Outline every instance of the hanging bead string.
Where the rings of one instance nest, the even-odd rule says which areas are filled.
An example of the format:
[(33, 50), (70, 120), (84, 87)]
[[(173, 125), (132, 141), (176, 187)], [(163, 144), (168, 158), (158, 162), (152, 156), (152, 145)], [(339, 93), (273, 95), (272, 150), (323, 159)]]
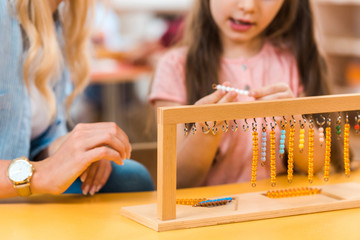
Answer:
[(317, 188), (303, 187), (299, 187), (297, 188), (284, 189), (276, 190), (271, 190), (267, 191), (266, 196), (270, 198), (279, 198), (294, 197), (299, 196), (312, 195), (321, 193), (321, 189)]
[(249, 95), (249, 91), (247, 90), (238, 89), (231, 87), (218, 84), (219, 85), (213, 84), (212, 87), (213, 89), (226, 91), (227, 92), (235, 92), (239, 94), (240, 95), (248, 96)]
[(299, 140), (299, 149), (300, 153), (302, 153), (304, 148), (305, 138), (305, 125), (304, 125), (306, 122), (306, 120), (303, 116), (303, 122), (304, 120), (303, 124), (300, 119), (299, 121), (300, 127), (299, 133), (300, 131)]
[(279, 152), (281, 158), (282, 158), (285, 152), (285, 142), (286, 134), (286, 130), (285, 130), (287, 122), (284, 116), (283, 117), (284, 123), (283, 123), (282, 119), (280, 123), (281, 127), (280, 143)]
[(288, 146), (289, 144), (288, 151), (289, 151), (288, 156), (288, 172), (287, 170), (288, 176), (288, 182), (292, 182), (293, 178), (293, 173), (294, 163), (293, 165), (294, 159), (294, 149), (295, 131), (295, 124), (296, 122), (294, 118), (293, 117), (293, 122), (291, 119), (290, 121), (289, 140)]
[(359, 134), (360, 132), (360, 115), (359, 112), (357, 116), (355, 116), (355, 122), (356, 122), (354, 126), (354, 128), (356, 132), (356, 134)]
[(348, 114), (346, 114), (346, 116), (344, 128), (344, 163), (345, 175), (349, 177), (350, 175), (350, 168), (349, 151), (349, 138), (350, 126), (348, 118)]
[(329, 180), (330, 159), (331, 153), (331, 119), (329, 116), (328, 121), (328, 126), (326, 127), (325, 152), (325, 156), (324, 173), (324, 180), (327, 181)]
[(251, 183), (251, 184), (254, 188), (256, 185), (257, 170), (258, 154), (258, 139), (257, 124), (255, 118), (253, 124), (252, 122), (253, 128), (253, 134), (252, 132), (253, 138), (253, 151), (252, 166)]
[(324, 118), (321, 114), (320, 117), (323, 119), (320, 123), (317, 118), (317, 121), (316, 119), (317, 125), (320, 127), (318, 128), (319, 134), (319, 138), (320, 146), (322, 146), (324, 141), (324, 130), (323, 125), (324, 125), (326, 121), (325, 116)]
[(336, 130), (337, 138), (340, 139), (342, 131), (341, 130), (341, 117), (340, 112), (336, 122)]
[(271, 179), (271, 184), (273, 187), (276, 186), (276, 161), (275, 144), (275, 126), (272, 126), (272, 128), (270, 134), (270, 161)]
[(195, 207), (213, 207), (227, 204), (231, 202), (235, 198), (229, 197), (225, 198), (213, 199), (202, 201), (192, 206)]
[(176, 204), (185, 205), (194, 205), (199, 203), (200, 202), (208, 200), (207, 198), (196, 198), (194, 199), (176, 199)]
[(263, 122), (262, 124), (262, 145), (261, 152), (262, 150), (261, 155), (261, 166), (265, 166), (266, 158), (266, 149), (267, 139), (267, 135), (266, 128), (268, 124), (266, 120), (266, 118), (264, 118), (265, 122), (265, 126)]
[(314, 159), (314, 136), (313, 121), (311, 117), (310, 117), (309, 121), (308, 142), (309, 142), (308, 149), (308, 180), (311, 184), (313, 181), (313, 177), (314, 169), (313, 171)]

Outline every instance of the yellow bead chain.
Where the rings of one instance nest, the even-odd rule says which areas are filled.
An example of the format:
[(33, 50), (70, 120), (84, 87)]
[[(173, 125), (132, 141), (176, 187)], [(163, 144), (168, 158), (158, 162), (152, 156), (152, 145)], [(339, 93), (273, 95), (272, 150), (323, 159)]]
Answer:
[(325, 156), (324, 173), (324, 180), (327, 181), (329, 180), (330, 161), (331, 151), (331, 129), (330, 127), (326, 127), (325, 151)]
[(304, 125), (301, 125), (299, 139), (299, 151), (302, 152), (304, 148), (305, 136), (305, 132)]
[(253, 134), (252, 132), (253, 138), (253, 151), (252, 166), (251, 183), (254, 188), (256, 185), (257, 170), (258, 160), (258, 134), (257, 129), (255, 126), (253, 129)]
[(270, 198), (279, 198), (294, 197), (299, 196), (312, 195), (321, 193), (321, 189), (317, 188), (303, 187), (299, 187), (297, 188), (283, 189), (275, 190), (271, 190), (267, 191), (266, 196)]
[(274, 186), (276, 185), (276, 161), (275, 144), (275, 132), (276, 131), (272, 130), (270, 132), (270, 158), (271, 176), (271, 185)]
[(349, 151), (349, 138), (350, 124), (348, 123), (347, 122), (344, 126), (344, 164), (345, 174), (346, 176), (350, 176), (350, 168)]
[(200, 202), (208, 200), (205, 198), (196, 198), (194, 199), (176, 199), (176, 204), (187, 205), (194, 205), (199, 203)]
[(294, 147), (295, 131), (294, 127), (291, 127), (289, 133), (289, 143), (288, 152), (289, 150), (288, 157), (288, 172), (287, 170), (288, 176), (288, 182), (292, 182), (293, 178), (293, 172), (294, 164), (293, 166), (294, 158)]
[(314, 130), (311, 126), (309, 129), (309, 134), (308, 139), (309, 143), (308, 150), (308, 180), (311, 184), (313, 181), (313, 175), (314, 169), (313, 171), (314, 159)]

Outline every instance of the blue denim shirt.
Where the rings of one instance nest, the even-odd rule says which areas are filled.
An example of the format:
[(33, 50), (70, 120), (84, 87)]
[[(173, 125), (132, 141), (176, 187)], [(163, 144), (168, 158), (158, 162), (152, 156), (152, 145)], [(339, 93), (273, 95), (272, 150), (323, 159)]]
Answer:
[(0, 159), (12, 159), (22, 156), (26, 156), (31, 159), (52, 142), (59, 137), (66, 134), (67, 131), (66, 126), (64, 101), (71, 88), (70, 77), (68, 71), (64, 70), (54, 87), (57, 105), (57, 111), (54, 122), (50, 126), (41, 136), (31, 141), (31, 109), (30, 98), (23, 77), (23, 46), (22, 35), (20, 25), (10, 8), (9, 1), (0, 0), (0, 37), (1, 41), (0, 46)]

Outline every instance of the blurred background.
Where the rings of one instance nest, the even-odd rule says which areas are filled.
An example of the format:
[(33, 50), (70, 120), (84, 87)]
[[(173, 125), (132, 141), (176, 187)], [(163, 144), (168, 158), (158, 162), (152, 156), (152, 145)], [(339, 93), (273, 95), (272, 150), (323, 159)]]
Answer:
[[(96, 17), (96, 25), (92, 37), (94, 56), (90, 84), (82, 95), (78, 97), (71, 110), (72, 122), (69, 123), (70, 128), (77, 123), (83, 122), (114, 121), (127, 133), (133, 148), (132, 158), (143, 163), (150, 171), (154, 179), (156, 178), (156, 120), (155, 111), (147, 104), (147, 97), (153, 73), (158, 60), (164, 52), (178, 42), (182, 35), (182, 23), (191, 5), (194, 0), (133, 0), (129, 1), (121, 0), (99, 0), (97, 4)], [(326, 58), (329, 70), (329, 81), (335, 93), (349, 93), (360, 92), (360, 0), (312, 0), (316, 33), (322, 53)], [(350, 141), (356, 149), (360, 149), (360, 141)], [(360, 159), (360, 153), (355, 152), (356, 159)]]

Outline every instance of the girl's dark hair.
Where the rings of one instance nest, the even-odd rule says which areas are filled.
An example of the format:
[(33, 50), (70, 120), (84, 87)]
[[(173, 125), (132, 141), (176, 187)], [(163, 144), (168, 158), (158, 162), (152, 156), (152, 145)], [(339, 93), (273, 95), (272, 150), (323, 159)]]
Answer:
[[(287, 49), (291, 51), (296, 59), (300, 80), (304, 88), (305, 95), (310, 96), (325, 95), (330, 94), (330, 90), (326, 80), (326, 63), (320, 54), (314, 37), (313, 18), (312, 12), (309, 0), (285, 0), (283, 5), (274, 19), (263, 33), (265, 38), (278, 47)], [(183, 45), (187, 46), (188, 50), (185, 65), (185, 78), (187, 93), (187, 104), (193, 104), (201, 98), (209, 94), (213, 91), (212, 84), (218, 83), (219, 74), (221, 69), (221, 59), (223, 50), (218, 28), (211, 15), (209, 0), (196, 0), (192, 10), (188, 16), (184, 34)], [(340, 156), (342, 152), (339, 144), (333, 144), (333, 153)], [(335, 169), (341, 169), (343, 165), (334, 163)]]

